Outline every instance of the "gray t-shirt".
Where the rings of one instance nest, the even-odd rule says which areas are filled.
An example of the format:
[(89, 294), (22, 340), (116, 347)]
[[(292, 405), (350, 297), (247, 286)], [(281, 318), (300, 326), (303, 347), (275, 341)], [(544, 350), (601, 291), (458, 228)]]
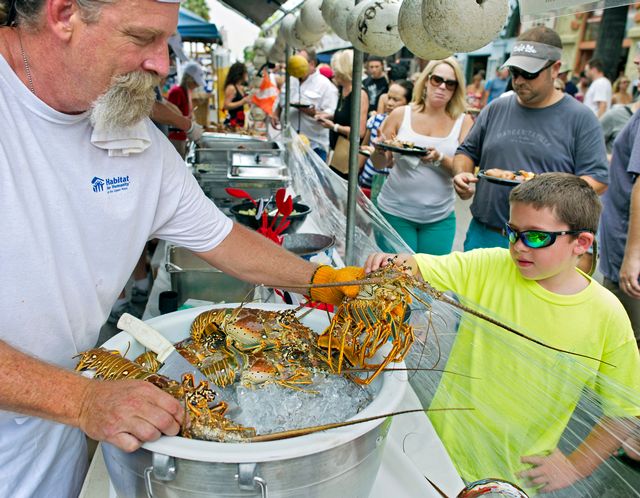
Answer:
[(613, 149), (613, 144), (617, 136), (627, 123), (633, 114), (633, 112), (630, 105), (613, 105), (600, 119), (600, 123), (603, 131), (607, 153), (611, 153)]
[[(469, 134), (456, 152), (470, 157), (481, 170), (495, 168), (510, 170), (522, 169), (536, 173), (553, 172), (564, 172), (582, 176), (589, 176), (602, 183), (608, 183), (608, 167), (603, 135), (598, 120), (590, 110), (567, 94), (557, 103), (541, 109), (526, 108), (518, 103), (515, 95), (498, 99), (482, 110)], [(502, 228), (508, 220), (509, 214), (508, 196), (512, 187), (493, 183), (481, 178), (477, 185), (471, 208), (472, 215), (477, 221), (495, 228)]]
[(640, 140), (637, 140), (640, 123), (640, 113), (636, 112), (616, 138), (613, 148), (613, 154), (610, 167), (610, 185), (603, 198), (603, 210), (600, 225), (600, 245), (601, 251), (600, 270), (605, 277), (614, 282), (618, 282), (620, 269), (626, 244), (629, 218), (631, 192), (635, 181), (640, 171)]

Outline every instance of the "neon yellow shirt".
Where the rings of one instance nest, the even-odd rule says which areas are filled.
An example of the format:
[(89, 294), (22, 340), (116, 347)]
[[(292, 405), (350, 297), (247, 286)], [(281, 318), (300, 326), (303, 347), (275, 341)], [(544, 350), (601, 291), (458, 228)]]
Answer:
[[(494, 476), (518, 483), (517, 473), (529, 467), (519, 461), (522, 456), (547, 454), (555, 449), (573, 413), (580, 414), (576, 407), (584, 390), (591, 414), (595, 411), (593, 401), (599, 400), (606, 416), (640, 416), (640, 360), (632, 329), (624, 308), (612, 294), (590, 278), (588, 286), (576, 295), (561, 295), (550, 292), (534, 281), (523, 279), (506, 249), (492, 248), (441, 256), (415, 255), (423, 278), (441, 291), (453, 291), (464, 304), (488, 314), (524, 333), (555, 347), (601, 359), (617, 367), (544, 348), (468, 314), (463, 314), (446, 366), (447, 373), (443, 374), (431, 404), (431, 408), (472, 407), (472, 411), (432, 412), (429, 416), (462, 477), (470, 481)], [(564, 439), (571, 441), (572, 451), (584, 436), (577, 438), (569, 436)]]

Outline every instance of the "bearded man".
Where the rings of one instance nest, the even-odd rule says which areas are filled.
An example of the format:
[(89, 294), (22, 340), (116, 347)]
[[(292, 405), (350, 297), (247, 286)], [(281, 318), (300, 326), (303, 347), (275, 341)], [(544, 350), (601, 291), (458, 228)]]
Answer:
[[(177, 27), (179, 0), (0, 0), (0, 115), (3, 125), (0, 143), (0, 269), (3, 284), (0, 293), (0, 496), (22, 497), (43, 496), (77, 496), (87, 468), (85, 434), (132, 452), (146, 441), (177, 434), (185, 412), (180, 402), (149, 383), (131, 380), (99, 382), (73, 373), (74, 355), (94, 346), (112, 305), (130, 275), (147, 240), (156, 237), (189, 248), (215, 267), (247, 281), (273, 283), (294, 288), (328, 280), (353, 279), (362, 269), (333, 270), (304, 261), (253, 232), (231, 222), (206, 198), (172, 145), (147, 117), (154, 102), (153, 88), (169, 69), (167, 42)], [(341, 291), (327, 293), (314, 290), (311, 297), (329, 302), (341, 299)]]

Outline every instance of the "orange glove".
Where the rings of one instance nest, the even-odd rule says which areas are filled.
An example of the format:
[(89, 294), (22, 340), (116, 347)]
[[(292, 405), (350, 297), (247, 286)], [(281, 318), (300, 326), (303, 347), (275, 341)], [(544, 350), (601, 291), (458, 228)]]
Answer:
[[(317, 268), (312, 278), (312, 284), (321, 284), (341, 282), (346, 282), (354, 280), (362, 280), (365, 276), (365, 272), (363, 268), (351, 266), (340, 269), (335, 269), (329, 265), (324, 265)], [(341, 304), (344, 297), (355, 298), (360, 290), (360, 286), (353, 285), (351, 286), (317, 287), (310, 289), (310, 295), (313, 300), (336, 305)]]

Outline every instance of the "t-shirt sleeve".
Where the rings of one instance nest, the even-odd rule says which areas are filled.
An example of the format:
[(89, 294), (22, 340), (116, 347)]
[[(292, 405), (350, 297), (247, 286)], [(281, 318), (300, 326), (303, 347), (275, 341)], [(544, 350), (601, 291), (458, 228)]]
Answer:
[(577, 120), (576, 139), (574, 144), (575, 172), (576, 176), (588, 176), (602, 183), (608, 184), (608, 163), (603, 131), (597, 118), (589, 109), (581, 108), (582, 119)]
[(593, 102), (610, 102), (611, 98), (611, 89), (609, 83), (604, 79), (599, 79), (593, 83), (594, 88), (593, 91)]
[(487, 118), (490, 108), (488, 107), (481, 111), (471, 129), (463, 142), (456, 151), (456, 154), (462, 154), (472, 159), (475, 165), (479, 164), (480, 162), (483, 140), (486, 132)]
[(153, 229), (150, 238), (159, 238), (184, 247), (195, 252), (204, 252), (212, 249), (225, 239), (231, 230), (233, 225), (232, 221), (222, 213), (212, 201), (206, 197), (195, 179), (177, 155), (174, 160), (168, 160), (163, 169), (163, 174), (161, 194), (159, 198)]

